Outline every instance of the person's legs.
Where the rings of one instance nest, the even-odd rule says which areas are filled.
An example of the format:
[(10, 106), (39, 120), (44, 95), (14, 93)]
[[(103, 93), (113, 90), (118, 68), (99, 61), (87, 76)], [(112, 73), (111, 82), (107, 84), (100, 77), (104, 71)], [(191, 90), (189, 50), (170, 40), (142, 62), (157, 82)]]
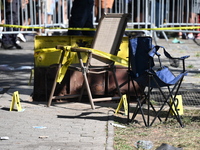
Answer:
[[(184, 22), (187, 23), (196, 23), (197, 21), (197, 14), (195, 12), (196, 7), (195, 2), (194, 4), (192, 0), (185, 0), (184, 3)], [(194, 37), (193, 33), (191, 32), (192, 33), (188, 33), (187, 37), (189, 38), (187, 39), (193, 39)]]
[[(93, 23), (93, 13), (92, 15), (93, 7), (93, 0), (88, 0), (88, 3), (85, 14), (86, 19), (83, 27), (86, 28), (94, 28)], [(88, 35), (92, 36), (96, 33), (93, 31), (82, 31), (83, 36), (84, 35)]]
[[(14, 39), (15, 38), (15, 34), (3, 34), (2, 39), (2, 48), (7, 49), (9, 49), (13, 47), (14, 45), (13, 41), (14, 42), (13, 38)], [(11, 24), (11, 15), (7, 13), (6, 16), (5, 24), (6, 23), (7, 24)], [(5, 31), (11, 31), (11, 28), (7, 27), (6, 26)], [(13, 29), (14, 31), (14, 28)]]
[(95, 0), (96, 12), (96, 22), (98, 22), (101, 16), (105, 14), (106, 13), (110, 13), (113, 6), (113, 4), (114, 0)]
[[(87, 28), (93, 27), (91, 23), (92, 23), (89, 17), (93, 16), (92, 15), (93, 3), (95, 2), (92, 0), (74, 0), (71, 12), (71, 16), (69, 20), (69, 28), (78, 28), (89, 27)], [(75, 30), (69, 30), (68, 33), (68, 35), (81, 35), (81, 31)]]
[[(22, 49), (22, 47), (16, 43), (17, 39), (17, 34), (3, 34), (2, 41), (2, 48), (6, 49), (10, 49), (14, 47), (16, 47), (18, 49)], [(12, 13), (8, 12), (6, 14), (6, 21), (5, 19), (6, 24), (12, 24), (17, 25), (18, 23), (18, 12), (16, 11), (12, 11)], [(17, 30), (19, 29), (15, 28), (12, 29), (8, 27), (7, 29), (6, 27), (6, 31), (19, 31)], [(18, 7), (17, 5), (14, 6)], [(13, 18), (13, 20), (10, 19)], [(15, 9), (14, 7), (13, 9)]]

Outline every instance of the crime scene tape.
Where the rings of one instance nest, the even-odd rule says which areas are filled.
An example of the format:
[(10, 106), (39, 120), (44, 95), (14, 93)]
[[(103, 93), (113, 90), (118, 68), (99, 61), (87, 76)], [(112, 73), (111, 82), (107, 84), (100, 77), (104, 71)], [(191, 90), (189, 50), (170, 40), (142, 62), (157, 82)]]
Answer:
[[(128, 60), (125, 59), (111, 54), (98, 50), (93, 49), (91, 48), (79, 47), (79, 48), (88, 50), (93, 51), (91, 52), (95, 54), (103, 57), (118, 63), (123, 66), (126, 66), (127, 68), (128, 64)], [(71, 52), (70, 48), (71, 50), (71, 47), (69, 46), (64, 46), (64, 50), (65, 49), (71, 53), (70, 57), (67, 61), (61, 68), (59, 71), (59, 74), (57, 80), (58, 83), (62, 82), (63, 79), (69, 66), (72, 62), (75, 56), (75, 52)]]
[[(64, 56), (69, 58), (67, 60), (62, 66), (59, 71), (57, 79), (56, 78), (57, 83), (61, 83), (65, 75), (68, 68), (71, 64), (74, 58), (76, 53), (71, 51), (71, 46), (64, 46), (64, 50), (65, 49), (67, 54)], [(80, 47), (78, 48), (90, 50), (93, 53), (100, 56), (108, 59), (118, 63), (119, 64), (123, 66), (128, 66), (128, 60), (111, 54), (98, 50), (97, 50), (90, 48)], [(54, 51), (59, 51), (59, 49), (51, 48), (44, 48), (46, 49), (41, 49), (35, 50), (35, 54), (39, 52), (44, 52), (42, 53)], [(69, 56), (71, 57), (68, 57)]]
[(63, 65), (59, 71), (58, 77), (57, 77), (56, 81), (57, 83), (61, 83), (65, 75), (68, 68), (72, 62), (74, 58), (75, 54), (76, 53), (72, 53), (71, 57), (67, 60), (67, 62)]
[(91, 50), (92, 52), (93, 53), (97, 55), (101, 56), (108, 59), (118, 63), (123, 66), (127, 67), (128, 65), (128, 60), (115, 55), (113, 55), (109, 53), (108, 53), (98, 50), (90, 48), (80, 47), (82, 49)]
[[(71, 46), (67, 46), (66, 45), (65, 50), (66, 48), (65, 57), (67, 57), (67, 61), (62, 65), (59, 71), (58, 76), (56, 80), (57, 83), (63, 82), (62, 81), (69, 66), (72, 62), (74, 58), (75, 54), (74, 52), (70, 52)], [(52, 48), (42, 48), (44, 49), (39, 49), (34, 51), (34, 57), (37, 57), (38, 55), (38, 53), (46, 53), (60, 51), (60, 49)], [(70, 57), (69, 56), (68, 58), (69, 54), (71, 54)]]
[[(15, 25), (5, 24), (0, 24), (0, 27), (4, 27), (17, 28), (32, 29), (60, 29), (75, 30), (91, 31), (95, 31), (97, 29), (93, 28), (69, 28), (53, 27), (49, 27), (39, 26), (41, 27), (37, 26), (38, 27), (30, 26)], [(159, 30), (157, 31), (162, 30), (185, 30), (200, 29), (200, 26), (184, 26), (180, 27), (170, 27), (154, 28), (126, 28), (126, 31), (135, 30)]]
[[(75, 56), (75, 52), (70, 52), (71, 46), (66, 46), (65, 49), (66, 50), (65, 53), (65, 57), (68, 57), (67, 61), (66, 60), (65, 64), (62, 65), (59, 71), (58, 76), (56, 80), (57, 83), (61, 83), (66, 73), (68, 68), (72, 62)], [(70, 53), (70, 57), (67, 56), (69, 56)]]

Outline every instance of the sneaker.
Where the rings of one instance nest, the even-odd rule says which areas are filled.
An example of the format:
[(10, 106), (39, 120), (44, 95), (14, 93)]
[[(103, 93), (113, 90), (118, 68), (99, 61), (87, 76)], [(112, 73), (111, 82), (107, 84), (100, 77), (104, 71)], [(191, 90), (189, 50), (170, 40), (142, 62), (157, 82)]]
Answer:
[(189, 34), (188, 35), (188, 39), (194, 39), (194, 35), (191, 33)]
[(17, 48), (15, 49), (23, 49), (21, 46), (16, 43), (14, 46)]
[(182, 39), (188, 39), (188, 37), (186, 33), (182, 33)]
[(21, 41), (26, 42), (26, 40), (23, 34), (19, 33), (17, 36)]
[(16, 44), (20, 44), (20, 41), (18, 40), (17, 39)]
[[(4, 31), (3, 30), (3, 27), (0, 27), (0, 32)], [(3, 36), (1, 32), (0, 37), (0, 39), (2, 39), (2, 35)]]

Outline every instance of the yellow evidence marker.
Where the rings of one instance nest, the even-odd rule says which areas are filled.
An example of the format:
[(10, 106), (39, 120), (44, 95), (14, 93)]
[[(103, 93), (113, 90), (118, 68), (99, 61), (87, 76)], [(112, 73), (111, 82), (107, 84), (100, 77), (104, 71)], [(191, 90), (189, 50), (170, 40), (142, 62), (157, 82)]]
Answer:
[(19, 97), (19, 93), (20, 92), (16, 91), (13, 93), (12, 100), (10, 107), (10, 111), (11, 111), (15, 108), (14, 107), (16, 103), (17, 109), (18, 112), (23, 111), (22, 107), (21, 106)]
[(121, 108), (123, 103), (124, 107), (125, 115), (128, 115), (128, 110), (127, 97), (126, 95), (122, 95), (122, 96), (119, 103), (117, 108), (115, 112), (115, 114), (117, 114)]
[[(175, 101), (176, 100), (174, 103), (174, 105), (172, 105), (172, 109), (174, 110), (174, 113), (171, 109), (170, 112), (173, 116), (175, 111), (175, 114), (177, 109), (179, 115), (183, 115), (184, 114), (183, 109), (182, 96), (183, 95), (176, 95)], [(172, 99), (170, 99), (170, 104), (172, 104)]]

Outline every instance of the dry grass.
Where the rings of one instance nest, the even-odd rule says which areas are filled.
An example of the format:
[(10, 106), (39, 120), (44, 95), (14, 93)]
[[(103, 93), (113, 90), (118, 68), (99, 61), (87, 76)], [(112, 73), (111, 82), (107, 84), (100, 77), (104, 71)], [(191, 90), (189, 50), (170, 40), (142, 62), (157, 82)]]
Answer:
[[(144, 140), (153, 142), (154, 147), (151, 149), (155, 149), (158, 147), (163, 143), (166, 143), (172, 146), (177, 147), (181, 147), (185, 150), (198, 150), (200, 146), (200, 109), (184, 109), (184, 115), (182, 116), (182, 120), (185, 125), (183, 129), (177, 122), (176, 119), (170, 118), (169, 118), (167, 122), (163, 123), (157, 122), (150, 127), (149, 128), (145, 127), (140, 117), (136, 119), (140, 120), (136, 123), (134, 123), (127, 125), (126, 124), (126, 117), (121, 114), (117, 114), (115, 117), (115, 122), (121, 124), (126, 125), (126, 128), (121, 128), (115, 127), (115, 131), (114, 146), (116, 150), (131, 150), (138, 149), (135, 147), (135, 143), (140, 140)], [(137, 115), (140, 116), (142, 115)]]

